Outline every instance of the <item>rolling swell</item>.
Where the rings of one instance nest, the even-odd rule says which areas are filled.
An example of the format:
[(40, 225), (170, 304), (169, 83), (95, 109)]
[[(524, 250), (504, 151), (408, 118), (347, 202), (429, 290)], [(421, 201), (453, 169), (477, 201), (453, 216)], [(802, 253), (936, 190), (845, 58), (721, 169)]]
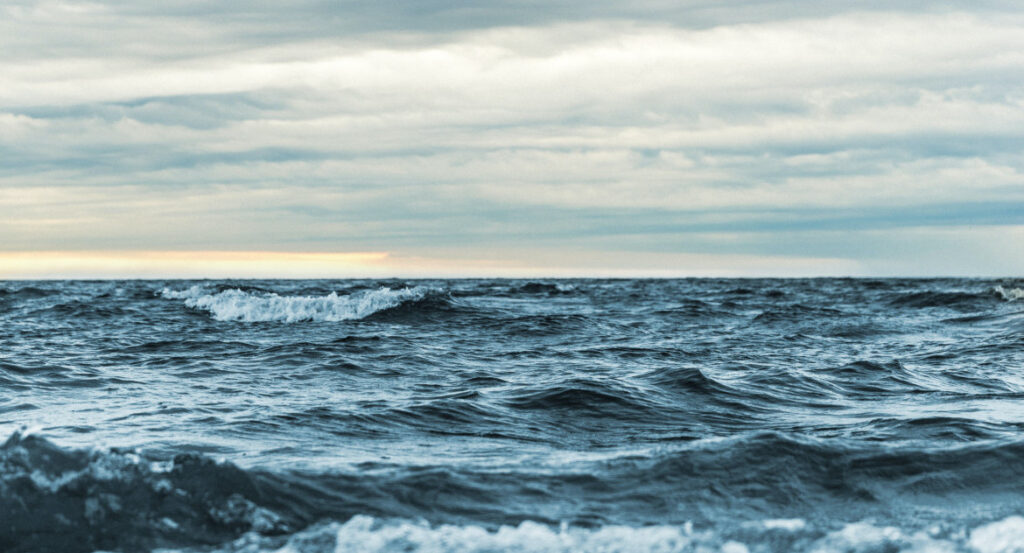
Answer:
[[(890, 301), (890, 305), (897, 307), (919, 308), (945, 307), (960, 310), (970, 310), (982, 308), (987, 304), (991, 304), (1000, 298), (999, 293), (980, 292), (940, 291), (922, 291), (899, 295)], [(1009, 296), (1004, 292), (1001, 298), (1009, 300)]]
[(577, 414), (590, 413), (603, 414), (621, 417), (649, 414), (653, 411), (652, 406), (634, 391), (622, 387), (596, 381), (576, 380), (537, 388), (527, 388), (520, 391), (513, 397), (506, 400), (506, 405), (519, 410), (560, 411), (570, 411)]
[(288, 521), (258, 504), (278, 502), (265, 494), (260, 479), (229, 465), (219, 465), (203, 457), (181, 456), (158, 468), (133, 454), (62, 449), (43, 439), (15, 433), (0, 448), (0, 512), (5, 513), (4, 524), (0, 525), (0, 549), (7, 551), (37, 551), (41, 550), (88, 551), (102, 549), (143, 550), (159, 546), (173, 546), (219, 543), (250, 530), (268, 533), (285, 532), (300, 520), (293, 514)]
[[(164, 461), (127, 451), (67, 450), (35, 436), (12, 435), (0, 449), (0, 509), (7, 515), (0, 529), (0, 547), (5, 551), (62, 550), (67, 552), (105, 550), (141, 551), (157, 547), (187, 547), (228, 543), (246, 535), (258, 540), (323, 531), (316, 523), (329, 519), (356, 525), (420, 518), (428, 524), (472, 528), (480, 535), (526, 528), (535, 534), (559, 533), (558, 524), (589, 530), (576, 538), (592, 537), (614, 528), (627, 535), (650, 533), (652, 522), (695, 539), (688, 526), (713, 527), (721, 541), (745, 535), (748, 541), (771, 538), (771, 532), (750, 536), (750, 525), (769, 519), (799, 520), (817, 530), (803, 538), (827, 538), (828, 520), (888, 520), (899, 514), (901, 525), (909, 530), (926, 525), (977, 493), (999, 498), (988, 506), (989, 513), (1006, 518), (1024, 506), (1024, 442), (989, 442), (943, 451), (926, 448), (851, 447), (837, 442), (776, 433), (757, 433), (724, 440), (700, 440), (683, 448), (616, 456), (603, 460), (573, 462), (538, 471), (524, 467), (482, 468), (437, 466), (363, 465), (356, 471), (318, 473), (245, 470), (198, 455), (179, 455)], [(902, 511), (926, 497), (936, 498), (929, 511), (909, 520)], [(367, 532), (392, 524), (376, 523), (362, 529)]]
[(41, 287), (31, 286), (23, 286), (19, 287), (0, 288), (0, 298), (5, 299), (26, 299), (43, 298), (51, 295), (55, 295), (61, 293), (57, 290), (51, 289), (46, 289)]

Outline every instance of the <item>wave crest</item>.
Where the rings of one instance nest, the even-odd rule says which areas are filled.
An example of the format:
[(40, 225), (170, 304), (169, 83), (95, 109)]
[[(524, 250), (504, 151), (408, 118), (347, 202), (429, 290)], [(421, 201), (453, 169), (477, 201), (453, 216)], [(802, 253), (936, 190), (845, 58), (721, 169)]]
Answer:
[(1012, 287), (1008, 288), (998, 285), (993, 288), (993, 292), (999, 295), (1004, 301), (1015, 301), (1024, 299), (1024, 288), (1014, 288)]
[(163, 289), (160, 295), (167, 299), (183, 299), (187, 307), (209, 312), (217, 321), (262, 322), (299, 322), (303, 321), (332, 322), (363, 319), (377, 313), (398, 307), (408, 302), (417, 302), (427, 297), (430, 290), (424, 287), (393, 289), (382, 287), (376, 290), (357, 292), (350, 295), (339, 295), (335, 292), (322, 296), (282, 296), (272, 292), (250, 291), (231, 289), (213, 292), (197, 285), (184, 290)]
[(258, 504), (268, 500), (257, 478), (229, 464), (221, 464), (200, 456), (180, 455), (166, 462), (147, 459), (135, 453), (114, 450), (107, 452), (63, 449), (39, 437), (15, 433), (0, 448), (0, 513), (4, 514), (4, 524), (0, 526), (0, 551), (90, 551), (98, 549), (141, 550), (164, 545), (221, 543), (247, 530), (276, 535), (292, 531), (297, 524)]

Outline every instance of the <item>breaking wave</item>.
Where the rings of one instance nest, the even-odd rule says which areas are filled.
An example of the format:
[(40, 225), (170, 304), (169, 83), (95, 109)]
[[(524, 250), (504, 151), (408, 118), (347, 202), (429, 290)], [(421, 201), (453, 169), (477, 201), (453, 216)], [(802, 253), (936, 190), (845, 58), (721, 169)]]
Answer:
[(1024, 299), (1024, 289), (1011, 287), (1010, 288), (1006, 288), (1001, 285), (998, 285), (993, 288), (993, 291), (1006, 301), (1014, 301)]
[(322, 296), (282, 296), (272, 292), (234, 289), (211, 291), (197, 285), (184, 290), (163, 289), (160, 295), (168, 299), (183, 299), (187, 307), (209, 312), (217, 321), (262, 322), (274, 321), (285, 322), (313, 321), (318, 322), (332, 322), (363, 319), (377, 313), (398, 307), (410, 302), (417, 302), (428, 297), (430, 289), (423, 287), (392, 289), (384, 287), (374, 290), (358, 292), (348, 295), (339, 295), (335, 292)]

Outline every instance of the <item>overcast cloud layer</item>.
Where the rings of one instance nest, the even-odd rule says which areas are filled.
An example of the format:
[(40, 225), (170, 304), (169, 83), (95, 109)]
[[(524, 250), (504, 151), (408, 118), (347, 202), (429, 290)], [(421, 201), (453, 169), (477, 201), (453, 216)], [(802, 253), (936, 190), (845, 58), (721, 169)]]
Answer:
[(688, 2), (501, 2), (454, 4), (447, 2), (344, 3), (308, 0), (277, 7), (241, 2), (174, 2), (172, 6), (122, 1), (79, 3), (7, 1), (0, 13), (0, 251), (239, 251), (387, 253), (395, 273), (494, 274), (1024, 274), (1024, 18), (1014, 2), (857, 2), (798, 1)]

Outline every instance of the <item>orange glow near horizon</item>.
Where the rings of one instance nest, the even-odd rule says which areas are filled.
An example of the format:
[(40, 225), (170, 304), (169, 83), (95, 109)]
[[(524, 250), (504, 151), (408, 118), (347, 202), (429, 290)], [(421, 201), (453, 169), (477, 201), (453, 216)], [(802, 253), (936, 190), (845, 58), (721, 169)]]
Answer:
[(403, 255), (390, 252), (286, 252), (264, 251), (42, 251), (0, 252), (0, 280), (35, 279), (140, 279), (305, 278), (526, 278), (633, 277), (730, 276), (847, 276), (862, 273), (851, 260), (823, 258), (796, 258), (718, 254), (655, 254), (640, 252), (618, 252), (610, 253), (554, 250), (546, 252), (503, 252), (500, 258), (484, 251), (479, 257), (441, 254), (437, 256)]
[(315, 278), (376, 276), (388, 270), (386, 252), (273, 252), (251, 251), (86, 251), (34, 251), (30, 252), (0, 252), (0, 279), (71, 278), (217, 278), (244, 277)]

